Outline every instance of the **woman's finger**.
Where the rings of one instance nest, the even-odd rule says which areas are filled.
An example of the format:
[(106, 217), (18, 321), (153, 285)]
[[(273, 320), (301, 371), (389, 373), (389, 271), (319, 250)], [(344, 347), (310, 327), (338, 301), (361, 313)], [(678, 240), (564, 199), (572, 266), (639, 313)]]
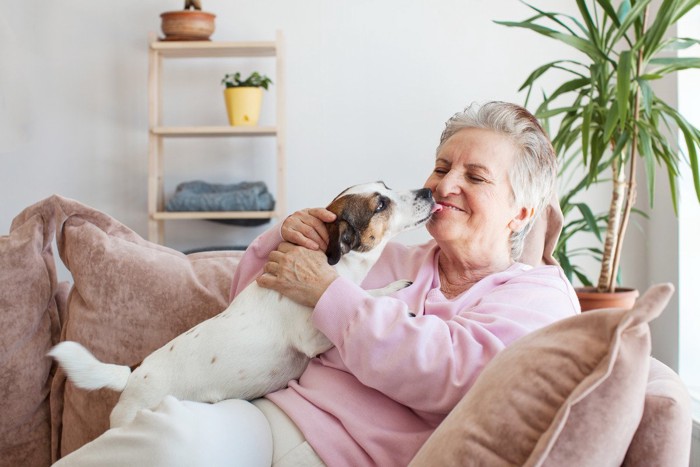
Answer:
[(284, 240), (314, 250), (326, 250), (328, 243), (328, 233), (323, 219), (335, 219), (335, 214), (323, 208), (313, 208), (295, 212), (284, 221), (282, 228), (282, 236)]

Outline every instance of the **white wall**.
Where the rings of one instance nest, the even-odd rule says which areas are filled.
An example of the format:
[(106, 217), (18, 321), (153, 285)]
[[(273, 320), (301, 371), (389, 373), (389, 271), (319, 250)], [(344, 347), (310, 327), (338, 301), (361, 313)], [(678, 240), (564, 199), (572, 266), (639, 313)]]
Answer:
[[(323, 204), (347, 185), (380, 178), (396, 188), (421, 187), (431, 167), (434, 150), (445, 120), (469, 102), (496, 99), (523, 102), (517, 88), (531, 70), (565, 48), (534, 34), (493, 24), (494, 19), (519, 20), (530, 14), (519, 1), (399, 0), (341, 2), (328, 0), (245, 2), (239, 1), (204, 0), (204, 8), (218, 15), (214, 40), (272, 40), (278, 28), (286, 37), (288, 196), (288, 211)], [(159, 12), (181, 8), (181, 1), (146, 2), (134, 0), (104, 2), (23, 0), (4, 4), (0, 24), (0, 191), (0, 225), (7, 230), (12, 218), (26, 206), (56, 192), (108, 212), (142, 235), (146, 235), (147, 115), (147, 33), (159, 30)], [(264, 175), (272, 162), (273, 142), (189, 139), (166, 142), (166, 190), (172, 192), (177, 182), (198, 178), (221, 182), (233, 182)], [(226, 124), (219, 81), (225, 72), (267, 66), (270, 62), (166, 60), (165, 123)], [(182, 249), (204, 246), (248, 243), (260, 230), (236, 228), (200, 221), (167, 223), (167, 244)], [(248, 160), (246, 152), (260, 147), (268, 154)], [(540, 4), (559, 9), (558, 1), (549, 0)], [(265, 97), (270, 105), (275, 91)], [(268, 104), (267, 118), (275, 112)]]
[[(533, 33), (494, 25), (493, 20), (521, 20), (531, 14), (518, 0), (356, 0), (352, 2), (325, 0), (245, 2), (237, 0), (204, 0), (205, 9), (218, 15), (214, 40), (271, 40), (279, 28), (286, 37), (288, 211), (324, 204), (347, 185), (380, 178), (396, 188), (421, 187), (431, 167), (434, 151), (444, 120), (470, 102), (496, 99), (523, 102), (524, 96), (516, 91), (531, 70), (568, 52), (567, 48)], [(12, 218), (26, 206), (56, 192), (111, 214), (140, 234), (146, 236), (147, 114), (147, 34), (158, 30), (160, 12), (180, 8), (182, 1), (147, 2), (136, 0), (114, 2), (3, 0), (0, 37), (0, 233), (8, 230)], [(166, 188), (171, 193), (177, 182), (201, 177), (216, 182), (235, 182), (263, 174), (270, 168), (273, 142), (190, 139), (166, 143)], [(225, 72), (256, 69), (258, 62), (166, 62), (166, 123), (225, 124), (219, 81)], [(167, 244), (180, 249), (248, 243), (261, 229), (236, 228), (200, 221), (167, 223)], [(622, 264), (630, 274), (629, 284), (644, 289), (648, 284), (646, 242), (632, 240)], [(575, 1), (539, 0), (536, 4), (545, 9), (576, 11)], [(427, 238), (421, 231), (403, 239), (409, 243)], [(261, 158), (247, 159), (248, 150), (268, 151)], [(270, 91), (263, 120), (273, 114)]]

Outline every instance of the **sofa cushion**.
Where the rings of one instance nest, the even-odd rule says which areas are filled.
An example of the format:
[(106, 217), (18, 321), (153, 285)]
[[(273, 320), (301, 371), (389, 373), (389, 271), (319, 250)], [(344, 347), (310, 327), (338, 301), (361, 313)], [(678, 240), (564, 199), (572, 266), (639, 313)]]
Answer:
[[(59, 302), (66, 304), (61, 339), (78, 341), (105, 362), (133, 365), (177, 335), (226, 308), (231, 281), (242, 252), (231, 251), (209, 252), (186, 255), (172, 249), (146, 241), (133, 231), (107, 215), (75, 201), (57, 196), (53, 196), (27, 208), (25, 216), (35, 215), (43, 219), (49, 236), (55, 236), (60, 256), (73, 278), (73, 284), (66, 297), (65, 288), (58, 287)], [(109, 413), (120, 395), (110, 390), (84, 391), (67, 382), (64, 373), (58, 369), (51, 385), (51, 410), (53, 449), (53, 460), (78, 448), (103, 432), (109, 427)], [(40, 299), (44, 307), (49, 303), (52, 289), (44, 283)], [(35, 346), (43, 357), (50, 347), (50, 343)], [(46, 377), (50, 360), (44, 359)], [(34, 291), (28, 297), (40, 296)], [(41, 252), (41, 245), (32, 247)], [(48, 396), (46, 388), (41, 396)], [(47, 432), (42, 439), (50, 439)], [(35, 370), (31, 374), (42, 374)]]
[(671, 284), (653, 286), (630, 310), (603, 310), (587, 312), (553, 324), (520, 339), (500, 353), (484, 370), (473, 387), (427, 441), (412, 461), (411, 466), (456, 465), (520, 466), (569, 465), (575, 458), (577, 466), (618, 466), (622, 464), (628, 447), (642, 418), (649, 367), (650, 341), (648, 322), (660, 314), (673, 292)]
[(46, 231), (44, 220), (40, 214), (31, 214), (25, 211), (14, 220), (9, 235), (0, 237), (0, 371), (0, 465), (34, 466), (49, 465), (51, 460), (50, 439), (50, 410), (48, 396), (52, 377), (50, 360), (45, 353), (58, 341), (60, 330), (59, 316), (54, 295), (57, 287), (55, 268), (51, 245), (53, 237)]
[(690, 462), (692, 427), (692, 415), (691, 399), (687, 389), (678, 374), (662, 363), (652, 358), (650, 362), (650, 368), (645, 397), (644, 412), (641, 421), (627, 452), (623, 466), (688, 466)]

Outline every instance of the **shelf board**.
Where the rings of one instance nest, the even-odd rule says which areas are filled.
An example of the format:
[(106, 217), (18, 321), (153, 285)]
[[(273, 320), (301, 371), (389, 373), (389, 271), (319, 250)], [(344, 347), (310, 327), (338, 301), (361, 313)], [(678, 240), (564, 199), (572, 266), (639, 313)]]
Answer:
[(230, 42), (212, 41), (157, 41), (150, 44), (151, 49), (158, 51), (163, 57), (172, 58), (193, 58), (200, 57), (204, 58), (223, 57), (272, 57), (276, 55), (276, 43), (271, 41)]
[(276, 217), (277, 211), (186, 211), (180, 211), (176, 212), (166, 211), (155, 212), (151, 216), (153, 220), (175, 220), (198, 219), (264, 219)]
[(220, 136), (224, 137), (229, 136), (274, 136), (278, 133), (276, 127), (272, 126), (202, 126), (180, 127), (159, 126), (151, 129), (152, 134), (167, 137), (193, 137)]

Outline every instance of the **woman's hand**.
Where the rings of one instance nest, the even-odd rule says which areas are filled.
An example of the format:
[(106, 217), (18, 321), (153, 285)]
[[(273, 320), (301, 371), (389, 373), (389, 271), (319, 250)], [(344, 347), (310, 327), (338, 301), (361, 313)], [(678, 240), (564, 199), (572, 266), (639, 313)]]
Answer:
[(282, 238), (287, 242), (314, 250), (326, 251), (329, 239), (328, 233), (325, 223), (332, 222), (336, 219), (336, 215), (332, 212), (324, 208), (312, 208), (295, 212), (286, 218), (281, 227)]
[(271, 252), (263, 269), (264, 273), (256, 280), (259, 286), (274, 290), (296, 302), (313, 308), (325, 291), (338, 276), (335, 270), (328, 264), (326, 255), (321, 251), (313, 250), (286, 242), (282, 242), (275, 251)]

